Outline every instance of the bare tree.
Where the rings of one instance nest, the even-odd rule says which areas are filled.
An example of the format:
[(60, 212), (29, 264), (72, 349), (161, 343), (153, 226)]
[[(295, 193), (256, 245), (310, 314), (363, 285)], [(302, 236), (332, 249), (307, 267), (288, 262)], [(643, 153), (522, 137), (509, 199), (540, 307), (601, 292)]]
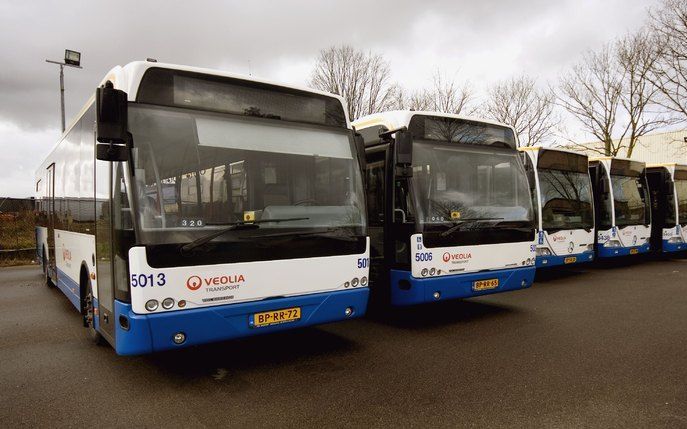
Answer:
[(625, 75), (616, 58), (611, 45), (606, 45), (599, 51), (588, 51), (583, 57), (582, 61), (575, 65), (570, 72), (561, 77), (559, 85), (558, 103), (581, 123), (583, 129), (605, 144), (602, 151), (592, 147), (584, 147), (584, 149), (595, 151), (607, 155), (617, 155), (621, 147), (621, 140), (614, 144), (613, 136), (617, 126), (619, 109), (622, 101), (623, 82)]
[(374, 54), (357, 50), (350, 46), (344, 45), (331, 47), (320, 52), (310, 78), (310, 85), (315, 88), (341, 95), (347, 103), (350, 120), (388, 108), (393, 102), (399, 91), (398, 85), (392, 84), (389, 63), (380, 55)]
[(488, 97), (484, 109), (486, 115), (495, 120), (513, 126), (518, 136), (522, 146), (532, 146), (540, 144), (548, 140), (554, 133), (561, 121), (560, 116), (556, 113), (555, 94), (551, 91), (537, 90), (535, 80), (523, 75), (496, 84), (488, 90)]
[(437, 70), (434, 74), (431, 87), (413, 93), (407, 100), (406, 108), (414, 110), (425, 110), (445, 113), (469, 115), (475, 112), (473, 104), (474, 94), (468, 82), (465, 82), (462, 86), (458, 84), (455, 79), (448, 79)]
[(650, 25), (655, 38), (653, 45), (656, 47), (658, 59), (654, 63), (649, 77), (657, 89), (660, 95), (658, 102), (669, 111), (675, 114), (680, 121), (687, 121), (687, 3), (683, 0), (662, 0), (660, 8), (650, 11)]
[(618, 63), (624, 72), (623, 87), (621, 94), (621, 102), (628, 123), (622, 131), (622, 135), (626, 137), (627, 157), (631, 157), (634, 148), (641, 137), (665, 125), (667, 121), (661, 113), (651, 111), (651, 106), (656, 106), (655, 101), (658, 90), (656, 86), (650, 81), (649, 76), (657, 60), (657, 52), (653, 45), (653, 39), (648, 31), (643, 29), (636, 33), (628, 35), (616, 42), (615, 49)]

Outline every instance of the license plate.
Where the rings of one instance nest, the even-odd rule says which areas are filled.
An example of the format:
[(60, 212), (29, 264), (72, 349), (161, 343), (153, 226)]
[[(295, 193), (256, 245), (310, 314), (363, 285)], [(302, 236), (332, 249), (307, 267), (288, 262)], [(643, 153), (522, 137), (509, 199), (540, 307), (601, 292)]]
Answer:
[(473, 285), (473, 290), (476, 291), (480, 291), (492, 289), (497, 288), (499, 285), (499, 279), (488, 279), (486, 280), (479, 280), (474, 282)]
[(636, 248), (632, 248), (634, 249), (630, 249), (630, 254), (638, 254), (639, 252), (640, 251)]
[(564, 259), (564, 263), (567, 264), (571, 264), (576, 262), (577, 260), (577, 258), (575, 257), (567, 257)]
[(253, 327), (263, 327), (278, 324), (294, 322), (300, 320), (301, 316), (301, 307), (292, 307), (294, 308), (289, 308), (264, 312), (253, 314)]

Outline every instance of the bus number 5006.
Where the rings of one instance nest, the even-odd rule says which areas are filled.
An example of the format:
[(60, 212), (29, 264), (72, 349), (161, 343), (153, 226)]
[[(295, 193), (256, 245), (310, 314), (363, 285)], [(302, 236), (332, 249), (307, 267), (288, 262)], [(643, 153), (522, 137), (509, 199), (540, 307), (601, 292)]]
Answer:
[(160, 286), (164, 286), (166, 283), (166, 278), (164, 273), (159, 273), (155, 276), (152, 274), (144, 275), (146, 274), (131, 274), (131, 286), (133, 287)]

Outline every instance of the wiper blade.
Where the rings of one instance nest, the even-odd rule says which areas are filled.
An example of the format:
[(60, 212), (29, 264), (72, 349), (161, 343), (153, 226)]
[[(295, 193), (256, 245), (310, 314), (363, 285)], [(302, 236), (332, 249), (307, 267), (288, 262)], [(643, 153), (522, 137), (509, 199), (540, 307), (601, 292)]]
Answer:
[(464, 218), (459, 220), (451, 221), (453, 225), (448, 229), (440, 234), (443, 237), (451, 234), (460, 228), (465, 222), (472, 221), (496, 220), (502, 220), (505, 218), (499, 217), (481, 217), (477, 218)]
[(329, 238), (344, 241), (356, 241), (358, 237), (343, 235), (334, 235), (330, 233), (341, 231), (340, 228), (328, 228), (324, 229), (320, 229), (308, 231), (293, 231), (274, 233), (260, 235), (248, 237), (244, 239), (257, 239), (281, 237), (298, 237), (296, 238), (313, 236)]
[(265, 219), (258, 220), (250, 222), (246, 222), (242, 221), (240, 222), (224, 223), (227, 227), (219, 230), (197, 239), (185, 245), (180, 248), (181, 253), (186, 253), (224, 234), (234, 230), (245, 229), (256, 229), (260, 227), (258, 224), (274, 222), (275, 223), (310, 219), (307, 217), (299, 217), (297, 218)]

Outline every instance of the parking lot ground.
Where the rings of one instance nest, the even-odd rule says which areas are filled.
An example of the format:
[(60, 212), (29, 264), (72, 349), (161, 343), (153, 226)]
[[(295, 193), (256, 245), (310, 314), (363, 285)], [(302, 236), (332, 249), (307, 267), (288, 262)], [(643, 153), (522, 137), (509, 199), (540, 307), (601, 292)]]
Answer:
[(27, 426), (208, 427), (396, 426), (437, 427), (687, 427), (687, 259), (653, 260), (586, 266), (540, 274), (532, 289), (401, 310), (370, 318), (146, 356), (118, 358), (111, 348), (89, 344), (79, 315), (61, 293), (42, 284), (38, 267), (0, 268), (0, 421), (3, 427)]

